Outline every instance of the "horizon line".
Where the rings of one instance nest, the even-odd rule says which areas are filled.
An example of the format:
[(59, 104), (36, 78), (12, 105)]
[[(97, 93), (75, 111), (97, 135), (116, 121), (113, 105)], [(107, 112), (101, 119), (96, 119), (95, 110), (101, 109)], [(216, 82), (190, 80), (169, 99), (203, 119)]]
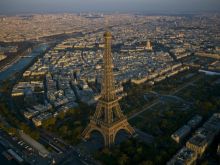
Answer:
[(188, 15), (199, 14), (220, 14), (220, 11), (218, 10), (211, 10), (213, 11), (208, 10), (204, 11), (177, 11), (173, 12), (169, 11), (47, 11), (29, 12), (30, 11), (23, 12), (4, 12), (0, 13), (1, 16), (6, 15), (4, 16), (12, 15), (34, 14), (68, 14), (72, 14), (89, 13), (94, 13), (111, 14), (115, 13), (122, 14), (137, 14), (154, 15), (180, 15), (184, 14)]

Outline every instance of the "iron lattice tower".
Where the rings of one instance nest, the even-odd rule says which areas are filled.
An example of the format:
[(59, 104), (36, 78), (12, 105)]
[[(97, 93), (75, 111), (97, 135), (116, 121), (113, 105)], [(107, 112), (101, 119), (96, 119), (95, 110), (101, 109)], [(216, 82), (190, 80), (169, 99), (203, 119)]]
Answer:
[(127, 120), (126, 116), (122, 113), (118, 100), (119, 100), (117, 96), (116, 97), (115, 82), (113, 72), (113, 63), (111, 51), (111, 46), (112, 36), (110, 32), (105, 32), (104, 35), (105, 45), (103, 59), (103, 75), (102, 84), (101, 97), (98, 102), (96, 108), (94, 115), (90, 117), (90, 121), (88, 125), (85, 129), (82, 134), (83, 139), (88, 139), (90, 136), (91, 132), (96, 130), (100, 132), (104, 138), (104, 140), (105, 146), (109, 147), (114, 143), (116, 135), (119, 130), (123, 129), (130, 134), (133, 135), (135, 131), (134, 130), (130, 125)]

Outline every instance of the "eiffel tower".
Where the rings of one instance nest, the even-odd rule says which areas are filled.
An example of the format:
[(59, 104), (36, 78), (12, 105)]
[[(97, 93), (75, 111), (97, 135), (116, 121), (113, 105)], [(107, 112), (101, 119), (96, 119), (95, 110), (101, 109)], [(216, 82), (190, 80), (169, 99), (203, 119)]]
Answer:
[(134, 130), (129, 123), (128, 124), (127, 118), (122, 112), (118, 101), (119, 101), (118, 97), (116, 95), (115, 85), (113, 71), (113, 65), (111, 51), (111, 43), (112, 37), (111, 33), (108, 31), (104, 33), (104, 37), (105, 43), (103, 61), (103, 77), (102, 82), (101, 97), (98, 102), (96, 108), (94, 115), (90, 117), (90, 121), (88, 125), (82, 133), (82, 138), (86, 139), (90, 138), (90, 134), (94, 131), (99, 131), (102, 135), (104, 139), (104, 143), (106, 147), (110, 147), (113, 143), (114, 145), (116, 135), (119, 130), (124, 130), (130, 134), (131, 135), (132, 135), (136, 132)]

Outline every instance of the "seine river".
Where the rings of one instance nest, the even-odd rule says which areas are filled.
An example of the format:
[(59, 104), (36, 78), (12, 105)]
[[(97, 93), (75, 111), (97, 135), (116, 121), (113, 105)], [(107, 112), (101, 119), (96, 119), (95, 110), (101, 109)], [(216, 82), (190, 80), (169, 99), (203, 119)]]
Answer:
[(37, 47), (33, 49), (31, 53), (26, 56), (28, 57), (23, 57), (17, 62), (5, 70), (1, 72), (0, 73), (0, 82), (9, 78), (11, 78), (12, 75), (23, 70), (38, 56), (45, 51), (48, 47), (48, 45), (46, 44), (42, 44)]

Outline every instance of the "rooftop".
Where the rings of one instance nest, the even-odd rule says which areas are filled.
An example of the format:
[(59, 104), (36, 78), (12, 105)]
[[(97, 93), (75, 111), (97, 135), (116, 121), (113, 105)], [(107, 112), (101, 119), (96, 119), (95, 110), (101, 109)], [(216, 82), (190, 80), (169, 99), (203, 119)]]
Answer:
[(28, 135), (26, 134), (21, 130), (20, 129), (19, 134), (24, 141), (29, 144), (40, 153), (45, 156), (48, 156), (49, 152), (44, 146), (32, 138)]

